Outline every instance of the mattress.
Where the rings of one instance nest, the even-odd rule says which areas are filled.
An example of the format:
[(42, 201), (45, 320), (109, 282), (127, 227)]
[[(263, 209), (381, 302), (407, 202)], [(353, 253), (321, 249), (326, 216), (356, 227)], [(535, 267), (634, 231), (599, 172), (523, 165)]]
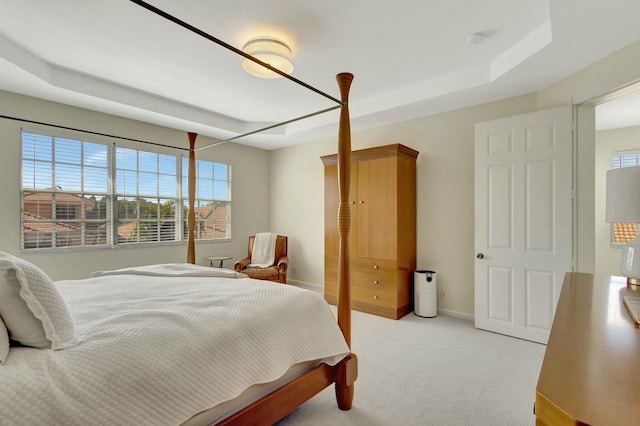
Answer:
[(229, 271), (197, 266), (164, 265), (107, 272), (86, 280), (57, 281), (56, 285), (66, 301), (74, 319), (78, 345), (59, 351), (12, 346), (4, 366), (0, 366), (0, 425), (22, 424), (75, 425), (99, 424), (172, 425), (181, 424), (201, 412), (223, 405), (223, 411), (238, 409), (229, 402), (262, 384), (268, 384), (261, 393), (295, 366), (295, 370), (305, 370), (321, 362), (335, 366), (349, 351), (331, 310), (319, 294), (292, 286), (247, 278)]

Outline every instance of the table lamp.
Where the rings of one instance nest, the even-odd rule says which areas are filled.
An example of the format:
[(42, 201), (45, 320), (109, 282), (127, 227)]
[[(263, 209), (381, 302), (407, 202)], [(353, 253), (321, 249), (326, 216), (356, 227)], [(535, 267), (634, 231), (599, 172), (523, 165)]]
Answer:
[[(614, 169), (607, 171), (606, 184), (606, 221), (610, 223), (640, 223), (640, 166), (633, 166)], [(636, 238), (624, 246), (621, 254), (620, 273), (627, 278), (627, 288), (640, 291), (640, 238), (636, 234)]]

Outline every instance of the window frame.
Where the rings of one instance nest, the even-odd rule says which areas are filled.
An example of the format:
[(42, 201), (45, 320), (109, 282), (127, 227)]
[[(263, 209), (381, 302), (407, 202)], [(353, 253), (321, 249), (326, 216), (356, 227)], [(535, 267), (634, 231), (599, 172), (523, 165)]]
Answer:
[[(182, 241), (180, 225), (180, 211), (177, 207), (181, 201), (181, 193), (178, 178), (180, 171), (179, 156), (120, 146), (114, 146), (114, 186), (112, 202), (114, 210), (114, 222), (113, 245), (120, 245), (124, 244), (129, 245)], [(135, 237), (134, 241), (126, 241), (126, 237), (120, 235), (119, 229), (129, 224), (134, 224)], [(175, 191), (171, 194), (162, 191), (162, 177), (172, 178)], [(133, 217), (122, 217), (118, 214), (121, 210), (121, 201), (123, 201), (125, 214), (129, 212), (128, 203), (134, 203)], [(169, 220), (164, 220), (162, 215), (163, 205), (173, 203), (172, 216), (167, 216)], [(173, 223), (172, 238), (163, 238), (163, 226), (167, 223)], [(173, 173), (168, 172), (161, 164), (173, 160)], [(147, 208), (147, 213), (151, 213), (155, 206), (155, 218), (142, 213), (143, 208)], [(148, 182), (141, 178), (145, 176), (154, 178)], [(153, 156), (155, 166), (149, 161)], [(135, 165), (130, 164), (133, 156)], [(156, 234), (154, 239), (151, 232)], [(156, 188), (150, 189), (151, 185)], [(133, 190), (131, 183), (133, 179)]]
[[(185, 244), (187, 240), (186, 221), (188, 205), (186, 181), (181, 177), (188, 172), (183, 169), (184, 154), (176, 152), (168, 146), (166, 150), (156, 146), (148, 147), (125, 142), (116, 143), (111, 139), (92, 136), (88, 138), (78, 132), (22, 128), (20, 135), (20, 218), (21, 250), (27, 252), (44, 251), (48, 252), (57, 251), (111, 249), (157, 245)], [(28, 170), (34, 173), (34, 178), (29, 182), (25, 179), (26, 163), (30, 161), (35, 162), (34, 156), (28, 157), (25, 153), (25, 136), (33, 138), (43, 138), (50, 141), (51, 150), (55, 150), (57, 141), (66, 139), (83, 144), (101, 145), (106, 151), (106, 192), (100, 194), (100, 204), (104, 198), (104, 220), (104, 243), (87, 245), (85, 239), (87, 224), (96, 220), (88, 217), (84, 205), (85, 196), (92, 196), (92, 192), (56, 188), (53, 184), (51, 188), (42, 187), (36, 180), (35, 166)], [(153, 195), (138, 191), (141, 182), (136, 182), (136, 194), (119, 192), (117, 158), (120, 151), (135, 152), (136, 157), (147, 154), (166, 161), (175, 160), (175, 175), (169, 178), (157, 167), (157, 173), (138, 170), (138, 176), (154, 175), (157, 193)], [(133, 196), (142, 199), (150, 196), (158, 216), (154, 219), (140, 217), (138, 209), (137, 223), (149, 221), (154, 222), (157, 238), (151, 241), (119, 241), (118, 226), (122, 218), (118, 217), (118, 199)], [(57, 223), (70, 222), (81, 225), (76, 230), (82, 235), (74, 241), (63, 240), (62, 235), (55, 233), (55, 225), (51, 226), (50, 244), (44, 239), (44, 246), (40, 240), (31, 245), (26, 226), (30, 223), (34, 224), (32, 228), (38, 234), (40, 223)], [(227, 168), (227, 199), (226, 235), (221, 238), (195, 236), (201, 242), (212, 242), (229, 241), (231, 237), (231, 175), (232, 165), (225, 162), (200, 159), (199, 163), (209, 163), (212, 168), (217, 164)], [(41, 218), (25, 209), (25, 194), (51, 194), (52, 200), (47, 207), (52, 212), (47, 216)], [(82, 198), (80, 209), (73, 212), (77, 218), (69, 219), (70, 214), (59, 220), (54, 212), (73, 208), (70, 204), (55, 205), (55, 198), (61, 194), (71, 194)], [(173, 206), (173, 217), (169, 216), (173, 225), (168, 226), (173, 237), (169, 241), (163, 236), (167, 229), (162, 229), (167, 221), (162, 215), (162, 205), (155, 200), (166, 201)], [(166, 186), (171, 178), (175, 183), (175, 195), (163, 192), (159, 185), (161, 179)], [(56, 180), (54, 170), (57, 164), (54, 156), (47, 160), (52, 176), (46, 176), (54, 185)], [(81, 167), (79, 180), (84, 183), (85, 169)], [(198, 194), (198, 180), (196, 180), (196, 194)], [(82, 157), (81, 150), (79, 154), (69, 154)], [(150, 205), (149, 211), (155, 210)]]
[[(20, 213), (21, 250), (26, 251), (67, 249), (82, 247), (88, 249), (107, 248), (109, 237), (109, 216), (108, 208), (98, 214), (105, 217), (87, 218), (87, 203), (93, 198), (92, 203), (97, 203), (96, 199), (105, 199), (108, 195), (108, 180), (102, 188), (90, 190), (89, 186), (94, 185), (95, 176), (85, 173), (85, 170), (102, 170), (103, 176), (107, 177), (109, 168), (109, 146), (101, 141), (84, 140), (76, 134), (65, 132), (52, 133), (40, 130), (23, 129), (20, 134)], [(67, 208), (72, 197), (77, 197), (76, 209), (80, 209), (80, 219), (77, 214), (75, 219), (57, 218), (58, 202), (64, 207), (63, 198), (67, 198)], [(89, 146), (100, 150), (104, 157), (104, 163), (98, 166), (91, 160)], [(75, 181), (67, 175), (57, 180), (61, 170), (79, 169), (81, 177)], [(79, 151), (67, 150), (68, 157), (58, 161), (57, 157), (65, 152), (65, 145), (79, 145)], [(33, 144), (33, 156), (25, 156), (25, 145), (30, 137)], [(39, 168), (44, 167), (48, 169), (49, 177), (45, 172), (44, 177), (49, 186), (43, 188)], [(24, 185), (29, 181), (24, 166), (31, 162), (32, 185)], [(104, 242), (90, 245), (86, 244), (87, 237), (104, 238)], [(30, 223), (34, 230), (35, 244), (26, 229)], [(52, 201), (41, 203), (45, 211), (41, 213), (41, 205), (39, 198), (48, 198), (50, 195)], [(34, 203), (26, 203), (26, 196), (34, 195)], [(73, 238), (68, 236), (75, 233), (78, 244), (69, 243)], [(39, 243), (44, 235), (44, 247)], [(104, 224), (104, 230), (100, 231), (100, 223)], [(90, 229), (96, 229), (95, 234), (91, 235)], [(27, 215), (34, 217), (25, 221)], [(35, 150), (40, 143), (41, 150)], [(47, 244), (47, 234), (51, 242)], [(37, 230), (44, 226), (44, 231)], [(61, 142), (58, 147), (56, 141)]]

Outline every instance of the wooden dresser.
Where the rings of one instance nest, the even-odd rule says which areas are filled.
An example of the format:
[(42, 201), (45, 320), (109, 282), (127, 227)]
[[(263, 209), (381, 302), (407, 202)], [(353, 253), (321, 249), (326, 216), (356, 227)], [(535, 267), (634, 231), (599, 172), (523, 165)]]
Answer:
[[(351, 296), (353, 309), (395, 319), (402, 317), (412, 310), (412, 286), (413, 272), (416, 266), (416, 159), (419, 152), (400, 144), (394, 144), (374, 148), (352, 151), (351, 180), (350, 190), (351, 216), (350, 243)], [(325, 299), (332, 304), (337, 304), (337, 270), (339, 239), (337, 216), (339, 199), (336, 155), (321, 156), (325, 169)]]
[(536, 389), (536, 425), (574, 425), (640, 425), (640, 329), (635, 328), (633, 322), (622, 301), (624, 293), (640, 298), (640, 293), (626, 289), (626, 277), (600, 277), (582, 273), (566, 273)]

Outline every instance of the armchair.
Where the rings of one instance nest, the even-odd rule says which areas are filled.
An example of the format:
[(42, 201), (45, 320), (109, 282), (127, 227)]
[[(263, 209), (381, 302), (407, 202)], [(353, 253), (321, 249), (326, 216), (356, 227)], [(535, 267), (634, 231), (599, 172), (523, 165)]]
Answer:
[(287, 280), (286, 275), (287, 274), (288, 262), (287, 250), (288, 240), (287, 236), (278, 235), (276, 239), (274, 265), (265, 268), (253, 267), (249, 267), (251, 260), (255, 238), (255, 234), (249, 237), (248, 250), (248, 256), (235, 262), (234, 267), (235, 271), (243, 273), (252, 278), (258, 279), (275, 281), (286, 284)]

